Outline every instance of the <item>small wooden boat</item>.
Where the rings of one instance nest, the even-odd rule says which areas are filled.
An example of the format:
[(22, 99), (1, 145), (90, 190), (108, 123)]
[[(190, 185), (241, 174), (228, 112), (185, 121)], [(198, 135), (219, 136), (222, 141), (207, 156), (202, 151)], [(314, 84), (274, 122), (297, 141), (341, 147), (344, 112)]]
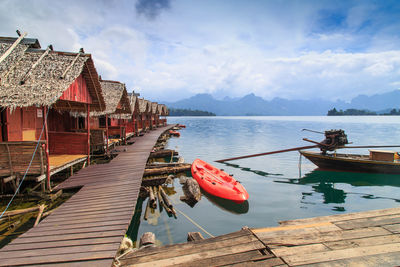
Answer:
[(170, 129), (169, 134), (176, 137), (180, 137), (180, 133), (176, 131), (172, 130), (171, 131)]
[(186, 128), (186, 125), (180, 124), (177, 126), (181, 128)]
[(243, 186), (232, 177), (223, 171), (199, 159), (197, 159), (192, 163), (191, 170), (193, 178), (197, 181), (201, 188), (210, 194), (222, 198), (231, 200), (237, 203), (241, 203), (248, 199), (249, 195)]
[(306, 151), (303, 150), (299, 153), (308, 159), (322, 169), (337, 170), (360, 172), (387, 173), (396, 174), (400, 174), (400, 162), (398, 153), (391, 151), (370, 150), (370, 155), (347, 154), (331, 153), (326, 153)]

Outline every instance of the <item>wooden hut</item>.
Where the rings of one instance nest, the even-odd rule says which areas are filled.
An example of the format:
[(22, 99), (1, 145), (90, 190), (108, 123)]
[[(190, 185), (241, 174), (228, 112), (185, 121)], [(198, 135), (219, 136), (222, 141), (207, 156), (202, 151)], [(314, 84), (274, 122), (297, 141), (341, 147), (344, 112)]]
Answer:
[[(103, 92), (106, 107), (104, 111), (95, 112), (91, 112), (91, 116), (96, 119), (93, 119), (94, 128), (92, 132), (92, 142), (97, 144), (100, 143), (108, 144), (107, 147), (113, 144), (126, 141), (127, 133), (128, 116), (130, 116), (131, 112), (130, 102), (126, 88), (124, 84), (118, 81), (100, 80), (101, 87)], [(103, 136), (102, 132), (104, 132), (104, 138)]]
[(35, 39), (24, 39), (22, 35), (20, 38), (0, 38), (0, 102), (1, 112), (0, 175), (2, 182), (17, 179), (25, 174), (35, 177), (35, 181), (43, 181), (47, 176), (47, 186), (50, 190), (50, 176), (55, 173), (81, 162), (90, 159), (90, 144), (89, 137), (90, 123), (89, 118), (75, 118), (70, 116), (70, 112), (79, 112), (89, 114), (91, 110), (100, 111), (104, 109), (105, 105), (97, 72), (90, 54), (85, 54), (82, 49), (79, 53), (73, 53), (53, 51), (51, 45), (45, 50), (41, 50), (39, 42)]
[(159, 113), (158, 106), (159, 106), (157, 102), (152, 102), (151, 105), (151, 123), (152, 129), (153, 129), (158, 127), (159, 119)]
[[(166, 119), (167, 113), (167, 109), (166, 105), (162, 104), (158, 104), (158, 118), (159, 116), (158, 122), (158, 126), (166, 126), (167, 122)], [(164, 116), (164, 118), (160, 118), (163, 116)]]
[(164, 118), (160, 118), (160, 124), (165, 126), (166, 124), (167, 126), (167, 121), (166, 116), (170, 115), (169, 114), (169, 112), (167, 106), (163, 104), (161, 104), (159, 109), (160, 115), (161, 117), (165, 117)]
[(129, 95), (130, 101), (131, 111), (132, 113), (128, 122), (128, 128), (127, 132), (131, 132), (134, 134), (132, 135), (138, 136), (139, 132), (138, 131), (139, 127), (140, 115), (139, 103), (137, 95), (133, 92)]
[(140, 118), (138, 131), (141, 133), (143, 133), (149, 130), (150, 128), (151, 115), (150, 114), (150, 102), (144, 99), (142, 99), (138, 98), (139, 108), (139, 116)]

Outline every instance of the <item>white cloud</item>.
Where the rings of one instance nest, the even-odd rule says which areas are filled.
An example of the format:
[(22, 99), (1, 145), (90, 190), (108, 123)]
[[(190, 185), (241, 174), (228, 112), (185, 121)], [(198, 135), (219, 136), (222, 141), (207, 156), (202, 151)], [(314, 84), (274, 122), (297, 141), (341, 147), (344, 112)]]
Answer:
[[(345, 23), (336, 31), (322, 31), (317, 19), (321, 10), (336, 10), (336, 5), (314, 1), (288, 4), (268, 1), (249, 4), (245, 1), (227, 5), (223, 2), (202, 2), (172, 1), (170, 9), (151, 21), (142, 16), (137, 16), (132, 1), (67, 1), (55, 1), (38, 0), (31, 2), (16, 0), (3, 2), (0, 6), (0, 35), (15, 36), (15, 28), (28, 31), (30, 37), (38, 37), (44, 47), (51, 43), (59, 50), (76, 51), (81, 47), (93, 55), (97, 70), (103, 79), (114, 79), (126, 83), (129, 90), (139, 86), (142, 96), (158, 99), (175, 100), (198, 93), (211, 93), (217, 95), (242, 96), (251, 92), (266, 98), (281, 97), (293, 99), (318, 97), (332, 99), (338, 98), (347, 100), (359, 94), (378, 93), (394, 89), (400, 73), (400, 51), (392, 49), (400, 42), (392, 33), (396, 32), (395, 20), (385, 23), (385, 17), (376, 10), (376, 6), (368, 3), (364, 5), (353, 2), (342, 8), (347, 9)], [(363, 29), (373, 29), (370, 34)]]

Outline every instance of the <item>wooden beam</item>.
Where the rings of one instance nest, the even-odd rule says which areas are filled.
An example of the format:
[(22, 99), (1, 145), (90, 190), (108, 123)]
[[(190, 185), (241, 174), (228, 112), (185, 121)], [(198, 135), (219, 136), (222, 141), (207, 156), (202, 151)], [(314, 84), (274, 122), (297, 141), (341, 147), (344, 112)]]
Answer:
[(65, 77), (65, 76), (72, 67), (76, 62), (80, 56), (81, 54), (82, 53), (78, 53), (71, 63), (66, 69), (60, 77), (60, 79), (64, 79)]
[(13, 44), (0, 58), (0, 63), (6, 59), (12, 52), (17, 46), (25, 37), (27, 34), (27, 32), (24, 32)]
[(20, 83), (21, 83), (21, 85), (25, 83), (28, 78), (29, 78), (32, 72), (43, 59), (49, 53), (51, 49), (51, 46), (48, 46), (44, 53), (40, 56), (40, 58), (33, 64), (29, 70), (24, 76)]
[(85, 64), (88, 70), (88, 74), (89, 74), (91, 80), (94, 87), (94, 90), (96, 94), (99, 104), (100, 108), (101, 111), (103, 107), (102, 108), (102, 104), (101, 102), (97, 91), (95, 87), (95, 83), (92, 76), (90, 69), (87, 65), (87, 62), (85, 62)]

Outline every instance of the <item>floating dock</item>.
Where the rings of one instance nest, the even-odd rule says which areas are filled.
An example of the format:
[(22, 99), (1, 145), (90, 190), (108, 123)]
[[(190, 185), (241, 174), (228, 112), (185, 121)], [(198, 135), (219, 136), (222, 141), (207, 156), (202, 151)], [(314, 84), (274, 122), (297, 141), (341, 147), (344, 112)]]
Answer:
[(256, 229), (244, 228), (237, 232), (207, 239), (160, 247), (149, 247), (132, 252), (119, 259), (122, 266), (267, 266), (394, 266), (400, 265), (400, 208), (387, 209), (312, 218), (280, 222), (280, 226)]
[(169, 130), (172, 126), (159, 128), (135, 139), (136, 142), (132, 145), (117, 148), (124, 151), (109, 163), (100, 165), (92, 165), (79, 171), (57, 187), (57, 189), (70, 188), (81, 188), (80, 190), (35, 227), (22, 235), (0, 250), (0, 266), (39, 265), (49, 264), (52, 266), (56, 265), (75, 266), (111, 266), (118, 249), (131, 221), (135, 208), (147, 159), (157, 140), (164, 131)]

